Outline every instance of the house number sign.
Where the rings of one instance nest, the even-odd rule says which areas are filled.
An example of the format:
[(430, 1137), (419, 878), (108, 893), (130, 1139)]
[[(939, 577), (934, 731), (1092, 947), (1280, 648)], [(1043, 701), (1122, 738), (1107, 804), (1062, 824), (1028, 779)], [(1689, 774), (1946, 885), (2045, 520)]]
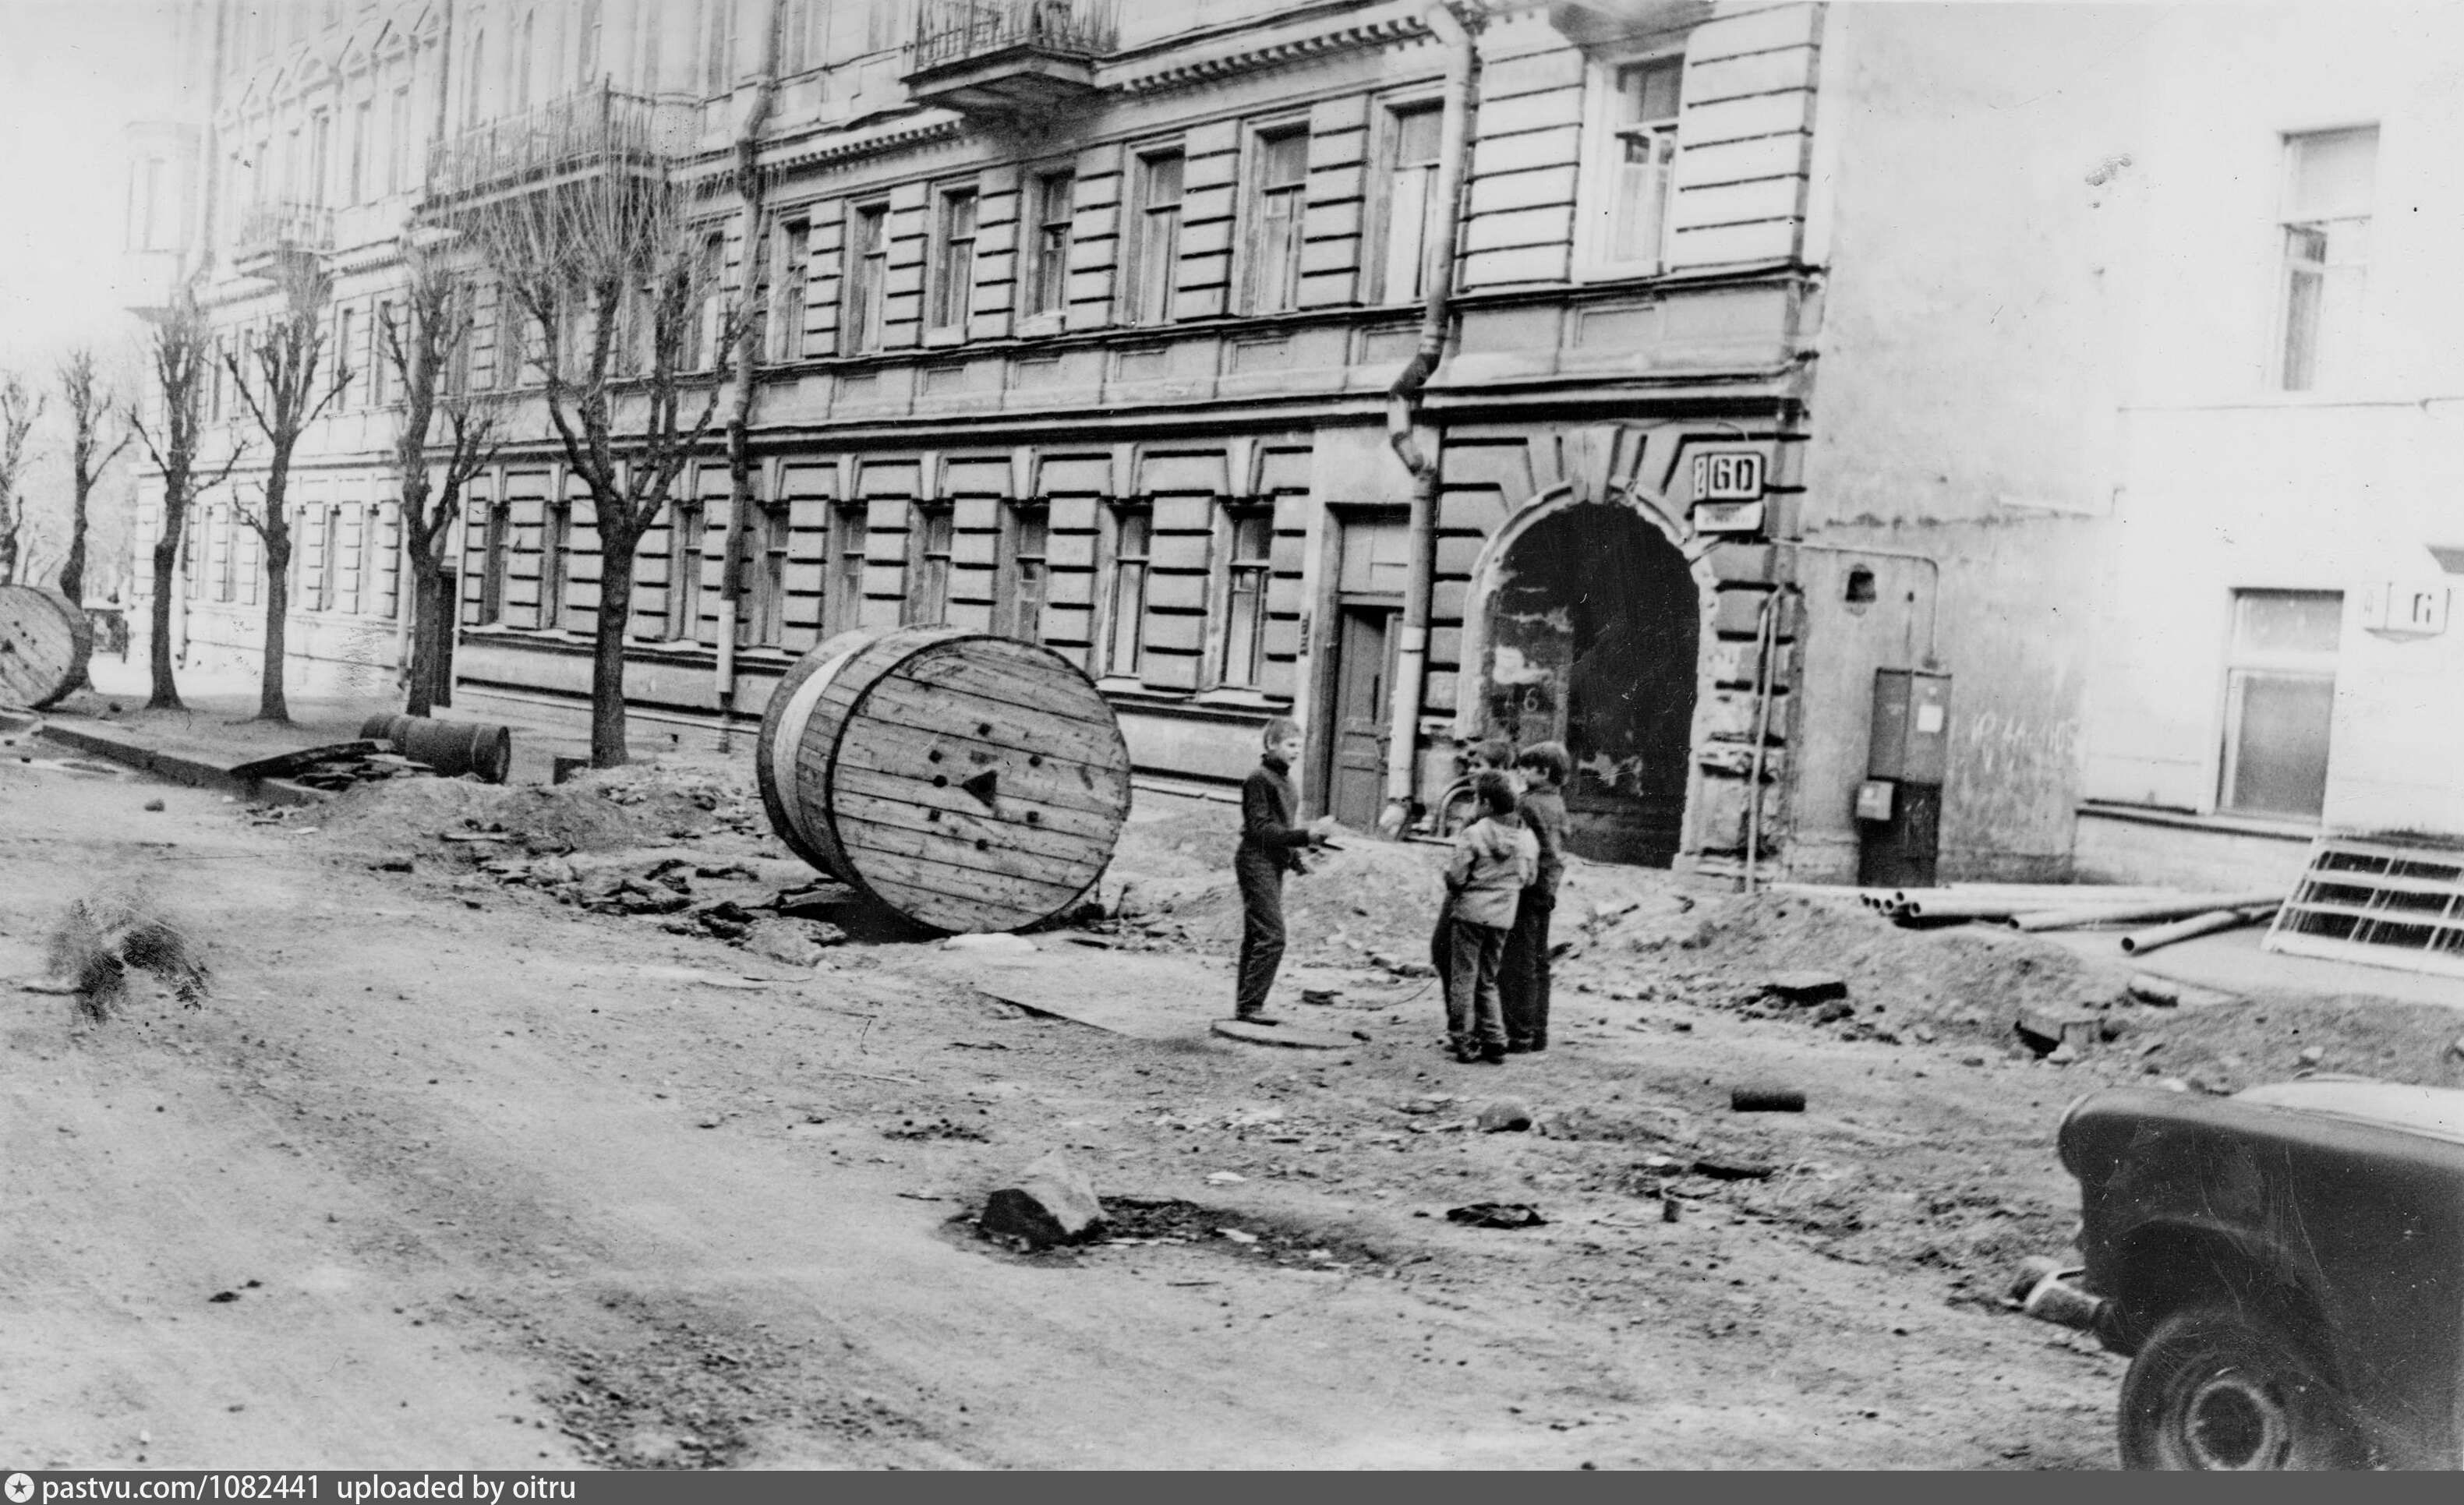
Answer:
[(1765, 491), (1765, 458), (1760, 452), (1749, 450), (1722, 450), (1698, 453), (1692, 459), (1692, 479), (1695, 501), (1749, 501), (1760, 499)]

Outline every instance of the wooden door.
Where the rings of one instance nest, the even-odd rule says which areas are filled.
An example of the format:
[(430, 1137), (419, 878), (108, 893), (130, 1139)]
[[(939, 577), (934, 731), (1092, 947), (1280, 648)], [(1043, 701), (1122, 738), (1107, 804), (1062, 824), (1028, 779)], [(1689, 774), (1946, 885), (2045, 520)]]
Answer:
[(1392, 630), (1397, 614), (1392, 608), (1347, 606), (1340, 611), (1335, 671), (1334, 725), (1328, 809), (1345, 825), (1374, 830), (1383, 807), (1386, 753), (1388, 748), (1396, 634)]

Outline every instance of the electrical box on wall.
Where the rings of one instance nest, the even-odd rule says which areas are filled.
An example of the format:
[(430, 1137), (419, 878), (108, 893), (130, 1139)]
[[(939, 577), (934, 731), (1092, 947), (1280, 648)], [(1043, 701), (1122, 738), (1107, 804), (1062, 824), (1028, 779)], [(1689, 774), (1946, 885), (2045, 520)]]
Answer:
[(1947, 780), (1950, 675), (1884, 667), (1876, 671), (1867, 777), (1939, 787)]

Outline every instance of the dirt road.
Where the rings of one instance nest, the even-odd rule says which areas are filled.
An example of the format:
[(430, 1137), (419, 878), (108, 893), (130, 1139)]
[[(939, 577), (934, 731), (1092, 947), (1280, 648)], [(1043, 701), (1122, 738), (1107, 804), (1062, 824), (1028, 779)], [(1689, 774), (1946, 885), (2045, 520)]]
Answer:
[[(1498, 1068), (1458, 1067), (1436, 1053), (1434, 1003), (1319, 1013), (1370, 1037), (1339, 1057), (1129, 1038), (1021, 1012), (950, 981), (932, 942), (858, 940), (804, 969), (474, 873), (476, 858), (530, 846), (619, 867), (679, 850), (753, 896), (781, 872), (734, 803), (602, 800), (639, 829), (582, 831), (554, 796), (394, 790), (263, 825), (219, 796), (14, 758), (0, 763), (0, 979), (38, 974), (42, 936), (73, 895), (140, 878), (208, 938), (217, 984), (202, 1009), (149, 995), (98, 1027), (55, 994), (0, 990), (0, 1427), (14, 1455), (53, 1467), (776, 1466), (2108, 1467), (2119, 1361), (1996, 1304), (2012, 1258), (2062, 1246), (2076, 1211), (2049, 1143), (2062, 1102), (2087, 1082), (1956, 1036), (1894, 1044), (1737, 1009), (1758, 981), (1646, 877), (1588, 869), (1589, 902), (1624, 883), (1660, 934), (1576, 931), (1554, 1050)], [(1222, 954), (1231, 929), (1208, 876), (1225, 816), (1196, 805), (1137, 825), (1120, 862), (1155, 907), (1086, 963), (1132, 949)], [(963, 1220), (988, 1189), (1052, 1146), (1070, 1147), (1140, 1241), (1025, 1257), (977, 1238)], [(1421, 850), (1377, 847), (1307, 882), (1304, 958), (1349, 964), (1415, 945)], [(1815, 1111), (1745, 1120), (1726, 1112), (1728, 1084), (1770, 1076), (1808, 1088)], [(1536, 1203), (1550, 1224), (1509, 1232), (1448, 1224), (1444, 1210), (1482, 1199)], [(1471, 1110), (1509, 1093), (1537, 1107), (1552, 1134), (1477, 1132)], [(467, 806), (524, 841), (437, 842)], [(1703, 1159), (1770, 1174), (1688, 1174)], [(414, 872), (375, 866), (416, 845)]]

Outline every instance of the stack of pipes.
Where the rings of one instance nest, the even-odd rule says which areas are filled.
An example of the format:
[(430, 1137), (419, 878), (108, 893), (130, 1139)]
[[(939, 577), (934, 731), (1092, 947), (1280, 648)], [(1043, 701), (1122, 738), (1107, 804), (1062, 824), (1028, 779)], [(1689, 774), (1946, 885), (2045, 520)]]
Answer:
[(2172, 888), (2113, 885), (1972, 883), (1932, 888), (1859, 889), (1859, 903), (1905, 925), (1964, 920), (2000, 923), (2027, 932), (2124, 926), (2137, 926), (2120, 939), (2123, 951), (2135, 955), (2193, 937), (2268, 922), (2283, 900), (2280, 892), (2269, 890), (2188, 893)]

